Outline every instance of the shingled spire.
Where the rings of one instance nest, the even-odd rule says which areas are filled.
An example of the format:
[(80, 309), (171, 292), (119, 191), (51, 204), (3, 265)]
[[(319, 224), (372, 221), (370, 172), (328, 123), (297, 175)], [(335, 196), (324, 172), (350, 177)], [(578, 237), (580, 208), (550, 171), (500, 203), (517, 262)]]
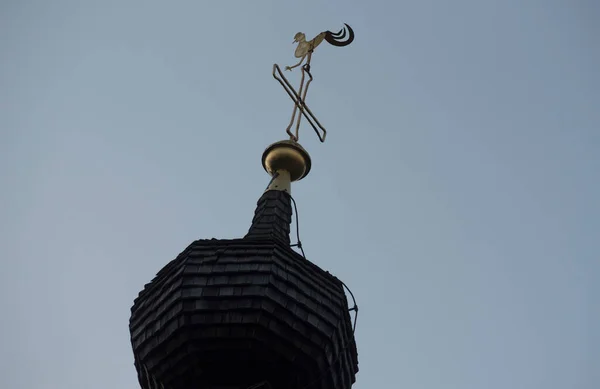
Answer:
[(250, 240), (276, 240), (281, 242), (286, 245), (290, 245), (290, 240), (289, 236), (292, 213), (290, 195), (285, 191), (272, 189), (265, 192), (258, 201), (251, 227), (248, 233), (244, 238)]

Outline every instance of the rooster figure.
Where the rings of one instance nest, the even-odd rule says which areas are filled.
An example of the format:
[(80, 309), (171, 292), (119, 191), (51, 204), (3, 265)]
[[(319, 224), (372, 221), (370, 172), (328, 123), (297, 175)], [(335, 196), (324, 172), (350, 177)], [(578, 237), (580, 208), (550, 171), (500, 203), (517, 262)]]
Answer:
[(325, 40), (332, 45), (340, 47), (349, 45), (354, 39), (354, 32), (348, 24), (343, 24), (346, 26), (336, 33), (329, 31), (322, 32), (310, 41), (306, 41), (306, 35), (299, 31), (294, 37), (294, 43), (298, 43), (298, 46), (295, 51), (295, 57), (301, 59), (298, 63), (292, 66), (286, 66), (285, 70), (291, 70), (301, 65), (308, 56), (307, 64), (309, 64), (311, 55), (315, 48)]
[[(289, 124), (286, 129), (286, 133), (290, 136), (290, 140), (297, 142), (299, 138), (299, 129), (302, 117), (304, 116), (316, 133), (322, 143), (325, 141), (326, 131), (313, 114), (306, 104), (306, 96), (310, 85), (313, 79), (310, 68), (312, 54), (316, 47), (321, 44), (324, 40), (332, 45), (340, 47), (349, 45), (354, 39), (354, 32), (350, 26), (344, 23), (344, 27), (339, 32), (335, 33), (327, 31), (321, 33), (311, 40), (307, 42), (305, 33), (299, 32), (294, 36), (294, 43), (299, 43), (295, 51), (295, 57), (301, 59), (298, 63), (292, 66), (286, 66), (285, 70), (291, 70), (301, 65), (301, 77), (299, 89), (296, 91), (289, 82), (284, 75), (276, 63), (273, 67), (273, 76), (283, 87), (289, 96), (294, 102), (294, 106)], [(295, 131), (291, 131), (295, 121)], [(305, 79), (308, 75), (308, 80), (305, 85)]]

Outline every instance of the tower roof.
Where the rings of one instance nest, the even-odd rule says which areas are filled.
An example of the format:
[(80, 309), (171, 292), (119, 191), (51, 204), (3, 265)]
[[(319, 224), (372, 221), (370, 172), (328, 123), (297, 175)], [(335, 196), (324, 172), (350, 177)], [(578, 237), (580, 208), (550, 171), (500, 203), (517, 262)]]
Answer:
[(294, 251), (290, 246), (289, 235), (292, 211), (290, 194), (282, 190), (268, 190), (259, 198), (250, 229), (244, 238), (225, 240), (211, 239), (195, 241), (176, 258), (164, 267), (151, 282), (146, 285), (135, 300), (130, 321), (131, 339), (141, 389), (246, 388), (264, 381), (273, 389), (350, 389), (358, 369), (357, 352), (346, 298), (341, 281)]

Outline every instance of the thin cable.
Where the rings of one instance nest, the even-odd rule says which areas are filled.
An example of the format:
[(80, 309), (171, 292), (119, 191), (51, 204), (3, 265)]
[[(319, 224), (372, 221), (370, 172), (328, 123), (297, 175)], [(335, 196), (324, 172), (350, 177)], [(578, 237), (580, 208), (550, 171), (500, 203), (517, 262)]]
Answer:
[[(326, 373), (333, 369), (337, 362), (341, 360), (342, 354), (351, 343), (352, 339), (347, 339), (343, 348), (339, 352), (334, 361), (329, 368), (320, 374), (320, 376), (302, 388), (303, 389), (307, 389), (319, 382), (324, 378), (325, 373)], [(340, 280), (342, 284), (350, 294), (353, 300), (353, 304), (354, 304), (353, 308), (350, 308), (349, 311), (355, 311), (355, 315), (353, 327), (353, 335), (354, 335), (356, 328), (358, 313), (358, 306), (355, 299), (354, 295), (348, 286), (344, 282)]]
[[(325, 374), (334, 368), (336, 364), (340, 361), (343, 353), (353, 340), (354, 336), (352, 339), (347, 339), (344, 345), (334, 360), (333, 363), (314, 380), (306, 385), (301, 389), (307, 389), (319, 382), (323, 379)], [(290, 193), (290, 197), (294, 206), (294, 210), (296, 223), (296, 228), (297, 242), (299, 243), (289, 245), (292, 247), (299, 247), (305, 260), (306, 256), (304, 252), (300, 238), (299, 229), (299, 219), (296, 201)], [(353, 301), (353, 307), (348, 310), (351, 311), (355, 311), (353, 327), (352, 331), (354, 335), (356, 329), (358, 313), (358, 306), (355, 297), (353, 293), (347, 285), (342, 281), (338, 279), (346, 290), (349, 292)]]
[(290, 246), (294, 247), (297, 246), (301, 251), (303, 257), (306, 259), (306, 257), (302, 244), (300, 240), (299, 227), (299, 218), (298, 214), (297, 205), (294, 199), (290, 193), (290, 197), (292, 201), (294, 208), (295, 219), (296, 223), (296, 227), (297, 243), (293, 245)]
[[(299, 228), (299, 217), (296, 202), (292, 195), (288, 193), (291, 199), (294, 206), (294, 211), (296, 223), (296, 229), (297, 241), (298, 243), (289, 245), (292, 247), (298, 247), (301, 251), (302, 255), (306, 260), (306, 256), (300, 239)], [(352, 298), (353, 302), (353, 307), (348, 310), (356, 312), (355, 313), (353, 327), (353, 335), (355, 332), (357, 323), (358, 311), (358, 306), (355, 297), (353, 293), (350, 289), (344, 282), (340, 280), (343, 286), (350, 294)]]
[(354, 306), (348, 310), (351, 311), (355, 311), (355, 314), (353, 328), (353, 335), (355, 332), (357, 323), (358, 311), (358, 306), (355, 298), (354, 295), (350, 289), (344, 282), (340, 280), (340, 281), (342, 284), (350, 294), (352, 298)]

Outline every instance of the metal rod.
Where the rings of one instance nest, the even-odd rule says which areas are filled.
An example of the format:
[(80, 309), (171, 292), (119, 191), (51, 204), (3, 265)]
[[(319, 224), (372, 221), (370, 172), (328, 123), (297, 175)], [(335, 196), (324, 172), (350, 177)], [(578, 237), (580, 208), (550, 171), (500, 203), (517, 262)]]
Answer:
[[(307, 60), (306, 64), (301, 67), (302, 77), (301, 85), (299, 91), (299, 95), (301, 95), (302, 106), (300, 106), (299, 110), (298, 117), (295, 130), (296, 138), (299, 139), (299, 129), (301, 121), (304, 105), (305, 107), (306, 97), (310, 83), (312, 82), (313, 78), (310, 72), (310, 64), (312, 55), (312, 51), (309, 51)], [(303, 92), (302, 88), (304, 85), (305, 75), (307, 72), (310, 77)]]
[[(295, 134), (291, 134), (290, 130), (293, 125), (294, 120), (297, 108), (301, 110), (298, 114), (299, 119), (303, 110), (301, 105), (304, 105), (304, 99), (300, 97), (294, 106), (291, 119), (286, 131), (290, 135), (290, 139), (295, 139), (295, 141), (299, 141), (299, 135), (298, 131), (299, 125), (296, 126)], [(298, 93), (298, 96), (302, 96), (303, 86), (304, 86), (305, 74), (302, 66), (302, 73), (300, 85)]]
[[(284, 89), (295, 103), (290, 122), (287, 128), (286, 127), (286, 132), (290, 135), (290, 139), (296, 141), (298, 140), (294, 134), (290, 132), (290, 128), (292, 127), (295, 116), (296, 110), (298, 106), (300, 98), (294, 89), (289, 83), (281, 71), (278, 65), (274, 63), (273, 71), (273, 75), (276, 80), (284, 87)], [(279, 73), (280, 78), (277, 77), (276, 72)]]
[[(317, 135), (320, 141), (324, 143), (326, 136), (326, 130), (316, 118), (312, 112), (285, 77), (277, 64), (274, 63), (272, 75), (282, 86), (291, 99), (295, 102), (295, 108), (302, 108), (301, 111)], [(296, 140), (295, 135), (287, 131), (292, 140)], [(319, 128), (322, 131), (323, 135), (319, 132)]]

